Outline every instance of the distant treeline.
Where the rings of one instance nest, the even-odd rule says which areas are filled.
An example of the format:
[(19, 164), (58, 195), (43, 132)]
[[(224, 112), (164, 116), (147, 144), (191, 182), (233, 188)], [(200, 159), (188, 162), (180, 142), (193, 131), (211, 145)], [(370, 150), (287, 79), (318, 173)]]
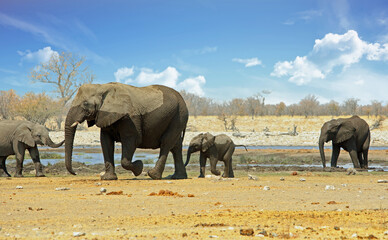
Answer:
[(303, 98), (296, 104), (287, 105), (283, 102), (276, 104), (266, 104), (264, 94), (257, 94), (254, 96), (246, 98), (236, 98), (229, 101), (218, 103), (209, 98), (201, 97), (181, 90), (181, 93), (186, 102), (191, 116), (220, 116), (224, 115), (231, 116), (280, 116), (284, 115), (293, 116), (303, 116), (307, 117), (312, 116), (329, 116), (352, 115), (375, 116), (388, 115), (388, 104), (380, 101), (371, 101), (371, 103), (366, 105), (360, 105), (358, 98), (350, 98), (341, 103), (332, 100), (328, 103), (324, 104), (320, 104), (316, 96), (310, 94)]
[[(320, 104), (315, 95), (308, 95), (296, 104), (287, 105), (282, 102), (275, 104), (266, 104), (264, 95), (259, 94), (246, 98), (236, 98), (226, 102), (218, 103), (211, 99), (181, 91), (181, 94), (185, 100), (191, 116), (218, 116), (222, 119), (228, 116), (250, 116), (253, 118), (257, 116), (280, 116), (284, 115), (293, 116), (333, 116), (345, 115), (384, 116), (388, 116), (388, 104), (383, 105), (381, 101), (373, 101), (367, 105), (359, 105), (359, 99), (353, 98), (348, 99), (341, 103), (334, 101), (324, 104)], [(45, 124), (48, 119), (53, 119), (57, 125), (55, 128), (60, 128), (68, 109), (68, 104), (64, 104), (62, 99), (57, 100), (44, 93), (37, 93), (29, 92), (22, 96), (17, 95), (13, 89), (8, 91), (0, 91), (0, 119), (24, 119), (38, 123)]]

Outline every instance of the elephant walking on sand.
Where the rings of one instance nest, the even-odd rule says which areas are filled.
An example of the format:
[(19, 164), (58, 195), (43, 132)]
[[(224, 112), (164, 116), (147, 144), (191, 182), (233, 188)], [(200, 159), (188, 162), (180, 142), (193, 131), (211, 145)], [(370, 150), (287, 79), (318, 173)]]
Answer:
[(334, 119), (323, 124), (319, 140), (319, 148), (323, 166), (326, 167), (326, 163), (324, 149), (324, 143), (332, 140), (332, 148), (331, 167), (337, 167), (337, 162), (341, 147), (350, 154), (351, 159), (355, 168), (368, 168), (368, 152), (370, 144), (370, 132), (369, 125), (362, 119), (357, 116), (351, 116), (353, 117)]
[(28, 149), (36, 170), (36, 177), (44, 177), (42, 165), (40, 161), (37, 145), (46, 145), (53, 148), (58, 148), (65, 142), (63, 141), (57, 144), (54, 143), (49, 136), (49, 132), (44, 126), (27, 121), (2, 120), (0, 123), (0, 176), (5, 174), (10, 177), (11, 175), (7, 172), (5, 161), (9, 155), (15, 155), (16, 161), (16, 170), (15, 177), (23, 177), (22, 173), (25, 150)]
[(209, 133), (201, 133), (193, 138), (190, 143), (187, 153), (187, 159), (185, 165), (186, 167), (189, 162), (191, 154), (195, 152), (200, 151), (200, 173), (199, 177), (202, 178), (205, 176), (206, 161), (208, 157), (210, 160), (211, 172), (216, 175), (220, 175), (220, 171), (216, 169), (217, 161), (224, 161), (224, 170), (223, 177), (229, 178), (233, 178), (234, 176), (232, 165), (232, 156), (234, 152), (236, 146), (244, 146), (246, 150), (246, 147), (243, 145), (235, 145), (230, 137), (224, 134), (222, 134), (215, 136)]
[(100, 128), (100, 139), (105, 165), (105, 174), (101, 176), (101, 180), (116, 180), (114, 157), (114, 142), (121, 142), (122, 148), (121, 164), (124, 169), (131, 170), (135, 176), (141, 175), (143, 168), (143, 163), (139, 160), (131, 162), (136, 148), (156, 149), (160, 148), (159, 158), (154, 168), (148, 171), (148, 175), (153, 179), (161, 179), (168, 153), (172, 151), (175, 167), (175, 171), (171, 178), (176, 179), (188, 178), (182, 157), (182, 143), (188, 119), (188, 109), (181, 95), (173, 89), (159, 85), (155, 85), (144, 87), (136, 87), (119, 83), (109, 83), (107, 84), (86, 84), (80, 87), (67, 115), (65, 125), (65, 160), (66, 168), (71, 174), (75, 174), (72, 168), (72, 156), (73, 144), (76, 131), (76, 126), (86, 120), (89, 127), (95, 125)]

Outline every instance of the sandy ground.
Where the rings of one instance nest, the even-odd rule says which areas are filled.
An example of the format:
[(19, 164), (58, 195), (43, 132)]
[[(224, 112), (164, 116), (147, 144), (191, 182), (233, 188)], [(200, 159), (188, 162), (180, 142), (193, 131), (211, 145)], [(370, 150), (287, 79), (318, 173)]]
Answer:
[[(316, 173), (306, 172), (295, 175), (291, 172), (280, 172), (268, 174), (254, 174), (249, 178), (246, 172), (236, 171), (236, 179), (224, 179), (216, 177), (201, 179), (196, 178), (197, 172), (190, 173), (190, 180), (164, 180), (154, 181), (144, 176), (135, 178), (129, 173), (119, 175), (119, 181), (100, 181), (98, 176), (83, 176), (36, 178), (31, 177), (19, 178), (0, 178), (0, 239), (69, 239), (79, 235), (81, 239), (207, 239), (211, 238), (226, 239), (248, 239), (243, 233), (251, 235), (255, 238), (330, 239), (388, 239), (388, 183), (377, 183), (382, 179), (388, 179), (388, 173), (369, 173), (365, 172), (354, 175), (343, 173)], [(100, 194), (100, 188), (106, 188), (106, 193)], [(159, 196), (161, 189), (165, 192), (164, 196)]]
[[(199, 171), (198, 166), (188, 165), (189, 180), (152, 180), (143, 174), (136, 179), (130, 172), (117, 168), (119, 181), (100, 181), (98, 173), (103, 170), (103, 165), (96, 166), (93, 171), (86, 165), (78, 167), (79, 175), (70, 177), (63, 169), (57, 170), (46, 168), (46, 178), (34, 178), (31, 164), (25, 170), (25, 178), (0, 178), (0, 239), (190, 239), (249, 239), (253, 238), (298, 239), (388, 239), (388, 183), (379, 183), (379, 180), (388, 180), (388, 172), (358, 172), (354, 175), (348, 175), (345, 169), (328, 169), (324, 171), (319, 167), (300, 170), (288, 167), (264, 169), (260, 167), (245, 168), (241, 167), (235, 170), (236, 179), (225, 179), (210, 175), (204, 179), (197, 179)], [(330, 118), (304, 118), (264, 117), (253, 119), (246, 117), (237, 118), (237, 126), (241, 132), (227, 132), (237, 144), (254, 145), (307, 145), (316, 146), (321, 125)], [(235, 151), (236, 159), (245, 154), (248, 163), (258, 163), (255, 161), (281, 161), (286, 158), (288, 162), (295, 160), (319, 162), (319, 153), (316, 149), (286, 150), (282, 149), (252, 150), (246, 152), (242, 148)], [(214, 134), (225, 132), (221, 121), (215, 117), (190, 118), (184, 144), (187, 145), (191, 138), (200, 132), (210, 131)], [(99, 135), (98, 129), (94, 128), (76, 132), (75, 144), (98, 146), (94, 151), (99, 151)], [(372, 146), (388, 146), (388, 123), (385, 119), (381, 128), (372, 131)], [(388, 150), (374, 150), (369, 152), (371, 161), (388, 165)], [(297, 125), (298, 136), (281, 135), (291, 130), (293, 125)], [(50, 132), (55, 142), (63, 139), (63, 132)], [(348, 154), (342, 153), (339, 159), (343, 162), (350, 162)], [(173, 169), (167, 168), (162, 176), (170, 175)], [(330, 155), (330, 149), (326, 149), (328, 159)], [(374, 120), (369, 118), (368, 123), (372, 124)], [(102, 188), (106, 189), (105, 193), (100, 192)]]

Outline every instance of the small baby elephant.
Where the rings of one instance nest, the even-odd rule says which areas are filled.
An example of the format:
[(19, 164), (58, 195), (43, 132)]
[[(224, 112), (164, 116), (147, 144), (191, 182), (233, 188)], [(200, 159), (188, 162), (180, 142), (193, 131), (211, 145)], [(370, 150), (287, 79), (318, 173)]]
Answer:
[(201, 133), (193, 138), (190, 143), (187, 153), (187, 159), (185, 165), (186, 167), (189, 162), (191, 154), (195, 152), (200, 151), (200, 173), (199, 177), (203, 179), (205, 172), (206, 162), (207, 158), (210, 158), (211, 172), (216, 175), (220, 175), (220, 171), (217, 170), (216, 167), (218, 161), (224, 161), (224, 170), (223, 177), (230, 178), (234, 177), (232, 166), (232, 156), (234, 152), (236, 146), (242, 146), (246, 148), (244, 145), (235, 145), (231, 139), (231, 138), (224, 134), (222, 134), (215, 136), (209, 133)]
[(10, 177), (12, 176), (7, 171), (5, 163), (6, 160), (9, 155), (15, 155), (16, 161), (16, 170), (15, 177), (23, 177), (22, 173), (25, 150), (28, 149), (35, 166), (37, 177), (42, 177), (44, 176), (42, 167), (39, 156), (37, 145), (46, 145), (50, 147), (58, 148), (65, 142), (63, 141), (57, 144), (54, 143), (49, 136), (49, 132), (44, 126), (27, 121), (2, 120), (0, 123), (0, 176), (5, 174)]

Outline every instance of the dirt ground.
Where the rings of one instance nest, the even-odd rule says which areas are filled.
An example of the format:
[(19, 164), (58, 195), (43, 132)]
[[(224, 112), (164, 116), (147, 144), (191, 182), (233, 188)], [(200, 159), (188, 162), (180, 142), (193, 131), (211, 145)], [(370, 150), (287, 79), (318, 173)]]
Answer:
[[(120, 167), (116, 168), (120, 180), (114, 181), (100, 181), (99, 174), (103, 169), (103, 163), (92, 166), (74, 163), (74, 168), (80, 175), (70, 177), (64, 167), (63, 162), (45, 167), (46, 178), (34, 178), (33, 164), (26, 164), (24, 170), (25, 178), (0, 178), (0, 239), (206, 239), (249, 239), (253, 238), (298, 239), (388, 239), (388, 183), (380, 183), (379, 180), (388, 180), (388, 172), (378, 171), (371, 172), (359, 171), (354, 175), (341, 168), (299, 167), (286, 165), (321, 164), (318, 149), (259, 149), (246, 151), (242, 149), (235, 149), (234, 162), (249, 164), (284, 164), (280, 167), (243, 167), (235, 165), (235, 179), (225, 179), (210, 175), (203, 179), (198, 179), (199, 169), (195, 162), (198, 157), (194, 154), (188, 168), (189, 180), (152, 180), (143, 174), (137, 178)], [(311, 132), (308, 138), (310, 142), (316, 142), (311, 136), (317, 137), (322, 123), (331, 118), (277, 117), (263, 117), (252, 119), (248, 117), (239, 117), (236, 125), (240, 131), (262, 133), (264, 129), (269, 129), (270, 133), (287, 132), (295, 125), (301, 137), (306, 132)], [(223, 122), (215, 117), (191, 117), (187, 128), (194, 132), (224, 132)], [(369, 154), (370, 163), (384, 166), (388, 166), (388, 150), (371, 150)], [(385, 146), (388, 129), (388, 120), (384, 120), (380, 130), (371, 132), (375, 135), (372, 145)], [(98, 138), (94, 135), (87, 136), (79, 143), (86, 146), (92, 142), (99, 146)], [(350, 158), (346, 152), (342, 152), (338, 163), (350, 163)], [(293, 146), (303, 145), (303, 138), (291, 137)], [(9, 173), (14, 174), (14, 162), (7, 160)], [(101, 152), (100, 149), (87, 148), (79, 151)], [(174, 170), (167, 168), (162, 176), (168, 176)], [(326, 155), (328, 166), (331, 153), (327, 148)], [(278, 139), (285, 138), (276, 136), (278, 145), (287, 145)], [(58, 132), (58, 140), (63, 140), (63, 132)], [(370, 125), (376, 120), (371, 118), (367, 120)]]
[[(247, 236), (270, 238), (315, 239), (388, 239), (388, 183), (378, 183), (378, 180), (388, 179), (388, 172), (359, 172), (355, 175), (349, 175), (345, 172), (291, 172), (253, 173), (249, 176), (246, 171), (237, 170), (235, 179), (224, 179), (213, 176), (203, 179), (197, 179), (198, 169), (189, 172), (189, 180), (151, 180), (146, 176), (134, 177), (129, 173), (119, 174), (119, 181), (100, 181), (97, 173), (90, 176), (72, 176), (37, 178), (33, 177), (17, 178), (0, 178), (0, 239), (68, 239), (72, 238), (89, 239), (206, 239), (210, 238), (229, 239), (251, 239)], [(101, 194), (101, 188), (105, 188), (106, 192)], [(164, 177), (170, 173), (165, 171)]]

